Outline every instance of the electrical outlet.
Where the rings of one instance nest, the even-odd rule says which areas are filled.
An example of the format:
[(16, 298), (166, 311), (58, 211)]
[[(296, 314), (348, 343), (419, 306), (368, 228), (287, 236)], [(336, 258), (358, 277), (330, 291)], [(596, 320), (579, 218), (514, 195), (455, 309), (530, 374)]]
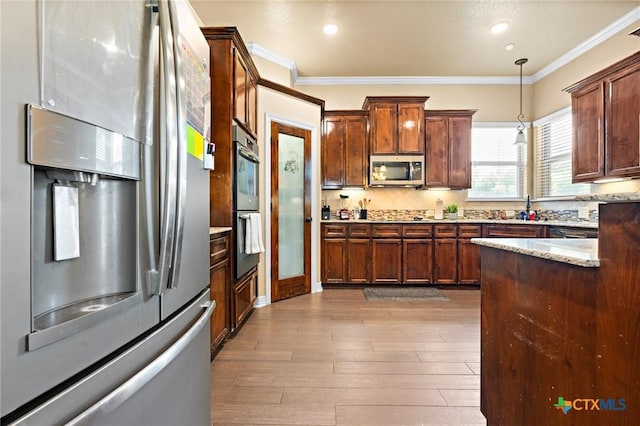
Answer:
[(578, 208), (578, 217), (581, 219), (588, 219), (589, 217), (589, 209), (586, 207), (582, 207)]

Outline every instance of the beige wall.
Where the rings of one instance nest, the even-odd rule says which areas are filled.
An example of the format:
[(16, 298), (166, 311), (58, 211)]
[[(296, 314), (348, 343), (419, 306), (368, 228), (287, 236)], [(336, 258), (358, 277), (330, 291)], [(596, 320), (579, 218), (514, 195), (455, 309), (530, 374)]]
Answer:
[[(312, 130), (312, 207), (314, 212), (319, 211), (320, 193), (320, 169), (319, 165), (320, 151), (320, 133), (321, 111), (318, 105), (312, 104), (267, 88), (258, 86), (258, 140), (259, 152), (262, 166), (260, 170), (260, 193), (264, 195), (260, 199), (260, 206), (266, 238), (265, 245), (270, 241), (270, 164), (270, 122), (277, 121)], [(261, 255), (258, 276), (258, 296), (265, 296), (267, 292), (267, 283), (270, 282), (270, 277), (267, 273), (270, 269), (270, 261), (267, 257), (271, 252), (270, 248), (266, 246), (267, 252)], [(319, 227), (314, 225), (312, 235), (312, 259), (319, 259)], [(320, 281), (320, 263), (312, 260), (312, 286)]]
[[(482, 121), (516, 121), (519, 110), (519, 87), (515, 85), (391, 85), (379, 86), (365, 85), (311, 86), (296, 86), (296, 89), (322, 99), (326, 102), (325, 109), (329, 110), (340, 109), (360, 109), (366, 96), (392, 96), (396, 95), (429, 96), (429, 100), (425, 104), (425, 109), (478, 109), (473, 120)], [(527, 120), (531, 120), (531, 100), (532, 86), (525, 85), (523, 89), (523, 111)]]
[(585, 53), (549, 75), (535, 83), (532, 98), (533, 112), (535, 119), (545, 116), (570, 105), (570, 95), (562, 90), (563, 89), (608, 66), (640, 50), (640, 38), (627, 35), (635, 26), (628, 28)]

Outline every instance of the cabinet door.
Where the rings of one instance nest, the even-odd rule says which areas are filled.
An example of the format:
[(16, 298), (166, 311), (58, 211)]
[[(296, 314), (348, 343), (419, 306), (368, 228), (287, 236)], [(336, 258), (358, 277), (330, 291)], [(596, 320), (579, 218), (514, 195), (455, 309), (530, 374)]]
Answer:
[(321, 154), (321, 167), (322, 187), (329, 188), (342, 187), (345, 182), (344, 178), (345, 174), (345, 164), (344, 151), (345, 147), (344, 132), (344, 119), (336, 117), (327, 117), (324, 121)]
[(457, 248), (457, 239), (435, 239), (434, 241), (434, 282), (437, 284), (452, 284), (457, 283), (457, 267), (458, 263)]
[(472, 117), (448, 117), (449, 156), (448, 185), (452, 188), (471, 188), (471, 162), (470, 158), (471, 144), (471, 133)]
[(607, 93), (605, 117), (606, 127), (606, 142), (605, 153), (606, 163), (605, 176), (640, 176), (640, 66), (635, 66), (630, 69), (619, 72), (606, 80)]
[(229, 332), (228, 309), (228, 293), (230, 280), (229, 279), (229, 261), (228, 260), (218, 263), (210, 269), (210, 298), (216, 302), (216, 307), (212, 315), (210, 328), (211, 332), (211, 351), (213, 352), (220, 344)]
[(427, 117), (426, 121), (426, 159), (425, 164), (426, 168), (425, 179), (425, 186), (449, 186), (448, 166), (449, 150), (448, 145), (449, 133), (448, 120), (446, 117)]
[(234, 300), (234, 307), (231, 328), (235, 332), (253, 308), (257, 293), (257, 273), (255, 269), (234, 286), (233, 294)]
[(475, 284), (480, 283), (480, 246), (471, 243), (470, 239), (459, 239), (458, 244), (458, 282), (461, 284)]
[(433, 282), (433, 241), (430, 239), (405, 239), (403, 242), (403, 282), (409, 284), (427, 284)]
[(395, 284), (401, 284), (401, 278), (402, 244), (400, 239), (372, 239), (372, 283)]
[(342, 284), (346, 282), (346, 270), (347, 242), (346, 238), (338, 238), (334, 239), (324, 239), (322, 242), (321, 265), (321, 278), (323, 283), (329, 283)]
[(347, 282), (357, 284), (366, 284), (370, 282), (369, 266), (371, 261), (370, 252), (370, 239), (349, 239), (347, 242)]
[(344, 117), (344, 142), (345, 146), (344, 165), (344, 186), (365, 186), (367, 182), (368, 161), (367, 152), (367, 118), (364, 116)]
[(396, 154), (398, 149), (397, 140), (397, 103), (376, 103), (372, 105), (371, 114), (371, 154)]
[(245, 124), (247, 123), (246, 113), (247, 109), (247, 71), (246, 66), (239, 53), (240, 52), (235, 51), (234, 72), (234, 117), (242, 123)]
[(398, 154), (424, 154), (424, 103), (420, 104), (408, 103), (399, 103), (398, 106)]
[(597, 83), (573, 94), (572, 99), (572, 118), (573, 122), (572, 153), (572, 164), (573, 182), (588, 182), (604, 176), (604, 93), (602, 83)]

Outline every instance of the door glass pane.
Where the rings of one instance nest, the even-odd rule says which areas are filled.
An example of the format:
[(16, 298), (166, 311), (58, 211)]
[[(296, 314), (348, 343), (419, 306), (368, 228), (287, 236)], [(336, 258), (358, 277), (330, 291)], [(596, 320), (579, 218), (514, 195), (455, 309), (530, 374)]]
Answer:
[(279, 269), (278, 274), (279, 280), (304, 274), (304, 163), (304, 138), (280, 133), (278, 137), (278, 154), (279, 162), (278, 169), (279, 227), (278, 249), (279, 253)]

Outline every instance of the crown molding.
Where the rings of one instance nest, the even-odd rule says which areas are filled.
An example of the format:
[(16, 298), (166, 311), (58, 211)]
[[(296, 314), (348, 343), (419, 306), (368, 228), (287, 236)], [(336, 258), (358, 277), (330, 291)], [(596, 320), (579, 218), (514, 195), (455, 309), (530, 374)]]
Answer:
[[(299, 77), (295, 61), (275, 54), (254, 42), (246, 43), (247, 49), (250, 53), (289, 69), (291, 76), (291, 80), (294, 86), (311, 85), (515, 85), (520, 83), (519, 77), (501, 76), (429, 76), (373, 77)], [(557, 70), (633, 24), (640, 19), (640, 5), (576, 47), (552, 62), (533, 75), (523, 77), (523, 84), (533, 84)]]
[(640, 19), (640, 6), (638, 6), (590, 38), (549, 64), (533, 75), (533, 82), (537, 82), (590, 50), (633, 24)]
[(291, 76), (291, 80), (295, 85), (298, 78), (297, 68), (295, 62), (287, 58), (278, 55), (266, 49), (260, 45), (254, 42), (246, 43), (247, 50), (252, 54), (274, 63), (283, 67), (289, 69)]
[[(519, 77), (495, 76), (476, 77), (472, 76), (403, 76), (399, 77), (299, 77), (294, 84), (299, 85), (506, 85), (519, 84)], [(530, 84), (534, 82), (531, 77), (523, 77), (523, 84)]]

